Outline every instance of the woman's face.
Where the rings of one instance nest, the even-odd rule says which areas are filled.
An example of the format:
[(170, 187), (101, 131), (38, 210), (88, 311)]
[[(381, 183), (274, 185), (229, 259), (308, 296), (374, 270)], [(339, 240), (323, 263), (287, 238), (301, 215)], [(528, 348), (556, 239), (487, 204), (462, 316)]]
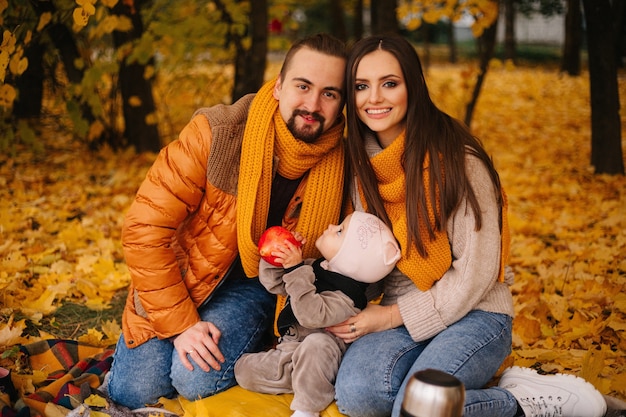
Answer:
[(373, 131), (377, 133), (378, 139), (382, 147), (386, 147), (405, 129), (408, 97), (406, 83), (398, 60), (389, 52), (382, 50), (377, 50), (364, 56), (359, 63), (356, 71), (355, 88), (355, 101), (358, 118)]

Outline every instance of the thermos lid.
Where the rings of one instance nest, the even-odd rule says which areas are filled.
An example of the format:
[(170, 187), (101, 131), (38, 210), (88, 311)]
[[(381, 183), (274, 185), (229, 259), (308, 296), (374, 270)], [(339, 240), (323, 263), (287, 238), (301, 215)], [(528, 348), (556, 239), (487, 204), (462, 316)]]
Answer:
[(461, 381), (454, 376), (438, 370), (432, 369), (427, 369), (413, 374), (406, 387), (402, 404), (401, 416), (406, 417), (461, 417), (463, 412), (465, 393), (464, 386)]
[(414, 374), (414, 377), (423, 382), (428, 384), (440, 386), (445, 387), (453, 387), (462, 385), (461, 381), (455, 377), (447, 373), (440, 371), (432, 369), (427, 369), (425, 370), (419, 371)]

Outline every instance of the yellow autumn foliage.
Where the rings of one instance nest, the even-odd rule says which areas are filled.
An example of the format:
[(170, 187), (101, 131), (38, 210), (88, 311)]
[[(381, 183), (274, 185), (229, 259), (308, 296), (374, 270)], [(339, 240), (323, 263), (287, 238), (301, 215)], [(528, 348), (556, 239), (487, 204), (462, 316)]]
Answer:
[[(588, 74), (571, 78), (551, 69), (523, 68), (494, 61), (487, 75), (471, 127), (493, 157), (509, 199), (509, 214), (512, 236), (511, 264), (516, 278), (512, 288), (516, 307), (513, 351), (509, 363), (538, 368), (546, 372), (562, 371), (583, 376), (603, 392), (626, 400), (626, 176), (594, 175), (590, 162), (590, 106)], [(52, 120), (43, 120), (40, 139), (47, 144), (47, 154), (36, 158), (29, 149), (22, 149), (13, 156), (0, 154), (0, 311), (8, 318), (0, 323), (0, 344), (5, 349), (37, 338), (24, 336), (25, 321), (12, 319), (18, 313), (36, 323), (68, 300), (95, 309), (107, 308), (113, 296), (128, 285), (129, 277), (119, 240), (124, 214), (155, 155), (103, 150), (93, 154), (74, 141)], [(426, 76), (435, 103), (451, 114), (462, 119), (477, 70), (469, 65), (438, 65), (430, 67)], [(119, 323), (114, 321), (81, 334), (80, 341), (98, 346), (109, 345), (119, 337)], [(191, 101), (182, 93), (167, 103), (169, 109), (185, 108)], [(621, 72), (619, 81), (621, 102), (626, 102), (626, 79)], [(622, 147), (626, 149), (626, 113), (622, 113)], [(162, 84), (155, 91), (166, 90)]]

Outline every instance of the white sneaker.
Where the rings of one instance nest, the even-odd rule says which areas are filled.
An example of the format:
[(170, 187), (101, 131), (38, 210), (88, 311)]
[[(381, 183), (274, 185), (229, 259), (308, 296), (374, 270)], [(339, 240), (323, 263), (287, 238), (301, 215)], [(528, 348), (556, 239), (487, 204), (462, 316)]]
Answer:
[(588, 382), (581, 378), (568, 374), (541, 375), (531, 368), (511, 367), (503, 372), (498, 386), (510, 392), (517, 400), (527, 417), (603, 417), (607, 408), (606, 402), (601, 394)]

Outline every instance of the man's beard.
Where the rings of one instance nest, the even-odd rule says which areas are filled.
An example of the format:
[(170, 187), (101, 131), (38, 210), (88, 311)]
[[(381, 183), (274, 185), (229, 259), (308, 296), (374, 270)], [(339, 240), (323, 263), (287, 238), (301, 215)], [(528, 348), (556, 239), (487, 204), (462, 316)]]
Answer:
[[(313, 113), (303, 110), (297, 109), (293, 111), (291, 118), (287, 121), (287, 127), (294, 137), (306, 143), (314, 143), (323, 133), (325, 118), (317, 113)], [(296, 125), (296, 117), (299, 116), (310, 117), (319, 123), (319, 127), (315, 129), (311, 126), (305, 125), (299, 129)]]

